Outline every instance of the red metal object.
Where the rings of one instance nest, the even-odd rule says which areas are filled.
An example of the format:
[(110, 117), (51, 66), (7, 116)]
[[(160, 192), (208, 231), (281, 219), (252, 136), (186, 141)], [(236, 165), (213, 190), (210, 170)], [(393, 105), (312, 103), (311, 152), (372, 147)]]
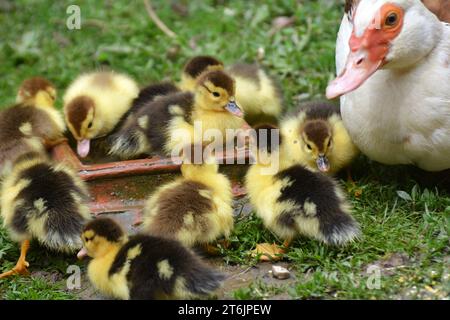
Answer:
[[(180, 171), (180, 165), (169, 158), (165, 158), (155, 157), (143, 159), (112, 162), (101, 164), (86, 164), (82, 163), (68, 143), (65, 142), (56, 146), (52, 149), (52, 156), (55, 161), (59, 162), (63, 162), (77, 170), (81, 178), (88, 183), (91, 199), (89, 204), (92, 214), (97, 215), (107, 213), (111, 213), (128, 212), (134, 215), (132, 219), (135, 224), (139, 224), (141, 220), (141, 213), (145, 203), (145, 199), (160, 185), (173, 179), (174, 175), (168, 173), (175, 173)], [(224, 164), (228, 160), (235, 160), (239, 159), (247, 161), (249, 156), (248, 150), (243, 150), (221, 157)], [(233, 183), (233, 193), (237, 196), (241, 196), (246, 193), (238, 181), (242, 174), (231, 176)]]

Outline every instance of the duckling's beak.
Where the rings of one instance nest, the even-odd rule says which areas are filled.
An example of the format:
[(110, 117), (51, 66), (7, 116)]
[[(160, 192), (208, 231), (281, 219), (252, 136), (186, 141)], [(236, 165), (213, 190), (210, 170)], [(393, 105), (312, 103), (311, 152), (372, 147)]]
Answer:
[(244, 115), (241, 109), (236, 103), (234, 100), (230, 100), (226, 106), (225, 109), (232, 114), (238, 117), (243, 117)]
[(84, 246), (77, 254), (77, 258), (80, 260), (81, 260), (85, 257), (86, 257), (88, 253), (87, 254), (87, 250)]
[(90, 140), (88, 139), (84, 139), (79, 141), (78, 140), (77, 148), (77, 152), (79, 156), (83, 158), (87, 156), (89, 154), (90, 148)]
[(330, 168), (329, 160), (328, 160), (326, 156), (320, 154), (316, 161), (317, 166), (320, 171), (323, 172), (328, 172)]

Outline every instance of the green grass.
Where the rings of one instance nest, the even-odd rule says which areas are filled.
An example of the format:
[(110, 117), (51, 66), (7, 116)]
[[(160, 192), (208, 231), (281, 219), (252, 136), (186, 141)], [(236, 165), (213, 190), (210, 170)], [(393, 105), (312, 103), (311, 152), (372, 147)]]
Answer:
[[(0, 106), (6, 106), (13, 103), (19, 83), (29, 76), (42, 75), (52, 80), (61, 92), (79, 73), (97, 68), (107, 67), (130, 74), (143, 84), (164, 79), (178, 79), (181, 66), (190, 57), (197, 54), (211, 54), (219, 57), (227, 63), (238, 61), (255, 61), (262, 47), (265, 53), (260, 62), (278, 78), (284, 91), (287, 108), (291, 108), (300, 100), (323, 98), (326, 84), (334, 75), (334, 43), (342, 12), (342, 1), (305, 1), (287, 0), (265, 1), (157, 1), (153, 1), (160, 17), (179, 36), (173, 40), (161, 33), (149, 19), (141, 1), (79, 1), (83, 22), (81, 30), (68, 30), (65, 25), (66, 9), (72, 1), (48, 1), (16, 0), (12, 11), (0, 11)], [(362, 226), (363, 236), (361, 240), (344, 248), (333, 248), (302, 238), (295, 242), (285, 258), (292, 263), (297, 280), (292, 286), (271, 287), (257, 281), (247, 288), (238, 290), (233, 294), (236, 299), (262, 299), (285, 291), (293, 298), (309, 299), (322, 298), (440, 298), (449, 296), (449, 255), (448, 229), (450, 210), (450, 197), (441, 190), (416, 186), (409, 169), (380, 166), (363, 158), (354, 165), (356, 183), (363, 192), (359, 198), (350, 191), (349, 196), (354, 206), (354, 215)], [(46, 277), (17, 278), (0, 282), (0, 299), (73, 299), (76, 295), (65, 289), (66, 267), (74, 263), (73, 258), (55, 257), (34, 245), (30, 254), (31, 270), (57, 274), (55, 281), (45, 281)], [(260, 220), (254, 216), (239, 220), (232, 236), (232, 247), (224, 251), (224, 262), (232, 264), (254, 264), (255, 260), (246, 254), (260, 241), (279, 241), (271, 233), (263, 228)], [(381, 290), (367, 290), (365, 269), (372, 264), (381, 265), (393, 255), (406, 257), (403, 263), (390, 269), (383, 268), (381, 275)], [(16, 245), (9, 240), (5, 231), (0, 228), (0, 268), (4, 270), (12, 266), (19, 253)], [(283, 29), (271, 36), (272, 20), (279, 16), (296, 16), (294, 26)], [(187, 5), (188, 15), (183, 17), (170, 7), (173, 2)]]

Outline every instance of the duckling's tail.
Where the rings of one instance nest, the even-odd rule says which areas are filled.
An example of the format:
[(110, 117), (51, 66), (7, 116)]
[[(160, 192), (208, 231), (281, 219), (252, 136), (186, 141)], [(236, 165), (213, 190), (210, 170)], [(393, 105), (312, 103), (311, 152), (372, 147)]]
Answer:
[(142, 132), (128, 128), (127, 128), (109, 136), (107, 139), (107, 142), (110, 147), (109, 148), (108, 154), (112, 156), (117, 156), (123, 159), (128, 159), (133, 158), (137, 156), (146, 152), (148, 148), (147, 143), (145, 137)]
[(207, 266), (202, 263), (197, 264), (190, 267), (189, 273), (186, 277), (186, 283), (185, 285), (187, 290), (196, 296), (203, 296), (208, 295), (219, 288), (222, 284), (225, 278), (225, 275)]
[(342, 210), (337, 210), (334, 215), (330, 215), (329, 219), (324, 219), (320, 224), (319, 228), (322, 235), (323, 241), (328, 244), (335, 245), (343, 245), (354, 240), (359, 237), (361, 233), (359, 225), (352, 216), (348, 213)]

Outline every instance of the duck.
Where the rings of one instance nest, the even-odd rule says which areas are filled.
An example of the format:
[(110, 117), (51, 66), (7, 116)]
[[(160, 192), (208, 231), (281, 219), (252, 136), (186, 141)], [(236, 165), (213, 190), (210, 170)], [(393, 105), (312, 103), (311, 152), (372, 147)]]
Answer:
[(228, 238), (233, 228), (234, 221), (232, 204), (233, 200), (231, 183), (225, 175), (219, 172), (219, 166), (212, 156), (204, 158), (205, 149), (200, 144), (191, 146), (181, 166), (181, 177), (158, 188), (147, 200), (143, 212), (143, 230), (150, 235), (175, 239), (188, 247), (192, 247), (196, 245), (202, 246), (206, 251), (212, 253), (214, 249), (211, 244), (222, 237)]
[[(342, 246), (355, 240), (360, 236), (360, 228), (358, 223), (352, 216), (351, 207), (341, 187), (335, 179), (318, 171), (314, 171), (291, 158), (292, 152), (286, 152), (286, 149), (292, 147), (285, 140), (279, 129), (267, 124), (255, 127), (258, 137), (257, 149), (252, 150), (254, 160), (245, 177), (245, 186), (250, 202), (255, 210), (256, 215), (263, 221), (263, 225), (284, 241), (283, 247), (273, 244), (258, 244), (254, 252), (259, 255), (261, 260), (277, 260), (294, 239), (300, 236), (306, 236), (326, 244), (336, 246)], [(264, 132), (265, 138), (260, 138)], [(272, 140), (279, 142), (273, 144)]]
[(3, 182), (0, 193), (1, 213), (3, 220), (3, 225), (8, 232), (12, 240), (21, 243), (21, 253), (16, 265), (12, 270), (2, 273), (0, 278), (5, 278), (14, 275), (25, 275), (29, 273), (27, 268), (29, 264), (26, 260), (26, 256), (29, 249), (31, 240), (35, 240), (44, 247), (54, 252), (69, 253), (79, 250), (82, 246), (80, 235), (84, 226), (90, 220), (90, 211), (87, 205), (89, 197), (86, 185), (72, 169), (61, 163), (57, 164), (51, 161), (45, 153), (32, 151), (22, 155), (16, 159), (9, 173)]
[(127, 300), (162, 299), (194, 299), (207, 297), (220, 287), (225, 276), (210, 267), (191, 251), (174, 240), (147, 235), (139, 234), (129, 237), (124, 232), (119, 224), (110, 218), (97, 218), (86, 225), (81, 236), (84, 246), (77, 256), (81, 259), (85, 254), (92, 258), (88, 266), (88, 276), (91, 282), (102, 294), (116, 299)]
[(135, 81), (130, 77), (124, 74), (104, 70), (82, 74), (71, 83), (64, 94), (63, 101), (64, 116), (68, 127), (71, 133), (77, 142), (77, 152), (79, 156), (83, 158), (89, 155), (90, 149), (90, 144), (92, 139), (103, 137), (113, 130), (125, 113), (131, 108), (133, 100), (137, 98), (139, 94), (139, 88)]
[(236, 63), (226, 69), (224, 63), (215, 57), (209, 56), (196, 56), (189, 60), (184, 66), (179, 87), (183, 90), (194, 90), (196, 81), (207, 71), (226, 70), (234, 79), (236, 83), (236, 100), (238, 105), (242, 107), (245, 117), (246, 122), (251, 125), (269, 123), (278, 124), (278, 118), (283, 110), (283, 95), (280, 87), (275, 80), (258, 64)]
[(336, 43), (336, 69), (338, 77), (327, 86), (326, 94), (329, 99), (340, 97), (342, 118), (351, 138), (360, 151), (373, 160), (389, 165), (407, 164), (416, 166), (426, 171), (436, 172), (450, 169), (450, 25), (441, 21), (418, 0), (380, 0), (374, 1), (362, 0), (354, 6), (348, 6), (347, 12), (342, 20)]
[(359, 153), (359, 151), (352, 141), (343, 123), (340, 113), (340, 105), (319, 101), (301, 104), (297, 109), (284, 117), (280, 122), (280, 129), (284, 139), (284, 143), (289, 145), (285, 152), (292, 152), (291, 157), (303, 165), (311, 170), (333, 175), (342, 169), (347, 168)]
[[(125, 121), (120, 130), (108, 137), (110, 146), (109, 155), (127, 159), (153, 153), (166, 156), (178, 156), (179, 152), (186, 144), (200, 143), (208, 129), (214, 129), (214, 133), (220, 133), (222, 138), (226, 136), (226, 129), (238, 129), (245, 128), (245, 122), (242, 111), (235, 101), (235, 88), (234, 81), (229, 75), (222, 71), (212, 71), (204, 74), (198, 81), (195, 91), (179, 91), (161, 97), (147, 104)], [(223, 144), (223, 139), (219, 142)]]
[(55, 86), (47, 79), (40, 77), (34, 77), (24, 80), (19, 88), (15, 104), (5, 109), (0, 112), (0, 139), (2, 142), (0, 146), (0, 167), (2, 171), (13, 163), (15, 159), (28, 152), (34, 151), (43, 152), (47, 149), (64, 141), (65, 124), (62, 115), (55, 107), (56, 94), (57, 94)]

